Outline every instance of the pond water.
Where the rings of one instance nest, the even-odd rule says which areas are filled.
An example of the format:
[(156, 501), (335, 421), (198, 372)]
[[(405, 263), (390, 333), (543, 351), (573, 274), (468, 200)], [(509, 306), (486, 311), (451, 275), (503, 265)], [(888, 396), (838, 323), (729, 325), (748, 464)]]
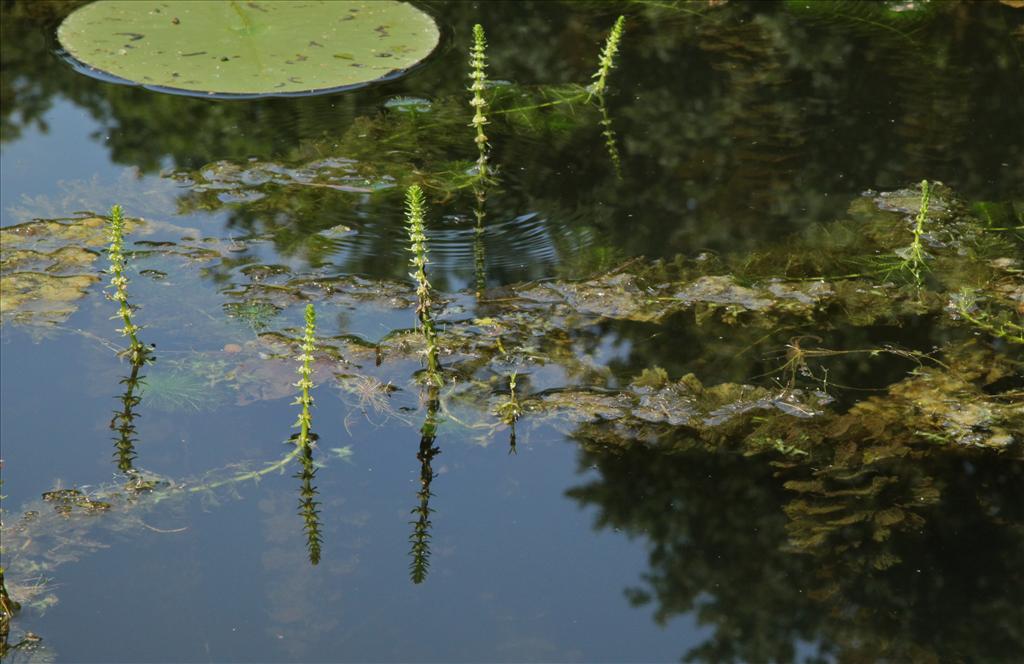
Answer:
[[(7, 586), (22, 608), (2, 630), (4, 661), (1013, 661), (1024, 660), (1024, 260), (1024, 11), (1011, 3), (639, 2), (424, 2), (446, 35), (439, 51), (409, 75), (364, 89), (312, 97), (224, 100), (164, 94), (83, 76), (57, 53), (55, 28), (80, 2), (2, 3), (2, 354), (3, 562)], [(426, 191), (426, 228), (443, 385), (429, 388), (405, 226), (404, 193), (414, 183)], [(106, 285), (106, 214), (119, 203), (127, 215), (128, 294), (154, 360), (133, 375)], [(476, 180), (467, 60), (476, 22), (487, 30), (490, 182)], [(312, 464), (293, 445), (298, 348), (307, 303), (317, 309)], [(627, 28), (603, 98), (587, 94), (604, 38), (620, 13)]]

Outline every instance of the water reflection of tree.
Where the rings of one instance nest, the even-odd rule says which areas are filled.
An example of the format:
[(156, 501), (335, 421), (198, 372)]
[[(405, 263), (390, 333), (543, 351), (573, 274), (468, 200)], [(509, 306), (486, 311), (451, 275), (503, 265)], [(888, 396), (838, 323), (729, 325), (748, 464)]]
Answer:
[[(813, 644), (819, 656), (848, 661), (1016, 661), (1024, 657), (1024, 616), (1020, 607), (1024, 584), (1018, 558), (1024, 544), (1024, 508), (1019, 500), (1024, 464), (1007, 456), (966, 450), (908, 454), (863, 467), (841, 455), (874, 443), (861, 431), (837, 435), (835, 456), (813, 462), (709, 451), (680, 431), (663, 432), (654, 445), (627, 439), (608, 447), (607, 431), (599, 444), (582, 431), (581, 469), (597, 468), (600, 478), (569, 491), (575, 501), (598, 508), (596, 527), (614, 529), (649, 540), (649, 568), (642, 587), (626, 592), (635, 605), (653, 603), (659, 623), (690, 611), (715, 632), (685, 656), (696, 661), (791, 661)], [(809, 465), (822, 471), (808, 478)]]

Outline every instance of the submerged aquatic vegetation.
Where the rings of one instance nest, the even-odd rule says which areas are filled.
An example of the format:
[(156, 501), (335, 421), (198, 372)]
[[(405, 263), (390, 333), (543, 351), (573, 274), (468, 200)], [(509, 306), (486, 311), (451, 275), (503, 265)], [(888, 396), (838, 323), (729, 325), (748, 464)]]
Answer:
[[(885, 278), (899, 277), (911, 283), (920, 290), (924, 285), (924, 275), (929, 269), (928, 260), (932, 258), (924, 248), (925, 224), (928, 219), (935, 184), (924, 179), (920, 184), (920, 192), (915, 214), (913, 218), (912, 239), (910, 244), (894, 250), (894, 255), (863, 261), (870, 266), (876, 266), (872, 269)], [(899, 195), (903, 192), (894, 192), (888, 196), (885, 192), (879, 196), (880, 208), (897, 211), (907, 209), (908, 202)], [(941, 201), (941, 206), (949, 203)]]
[(402, 421), (407, 421), (390, 403), (391, 394), (399, 389), (389, 381), (385, 382), (376, 377), (368, 375), (351, 375), (335, 375), (343, 394), (354, 398), (353, 408), (345, 416), (345, 426), (348, 431), (352, 419), (357, 411), (372, 423), (377, 424), (372, 417), (379, 417), (381, 421), (393, 418)]
[(246, 301), (224, 303), (223, 309), (229, 317), (238, 319), (248, 324), (252, 331), (258, 333), (266, 330), (271, 322), (281, 313), (281, 308), (265, 300), (251, 299)]
[(478, 185), (473, 188), (476, 204), (474, 210), (475, 219), (473, 244), (475, 291), (477, 298), (481, 297), (486, 288), (486, 258), (485, 235), (486, 201), (487, 195), (484, 187)]
[[(913, 340), (926, 347), (972, 333), (968, 326), (951, 324), (931, 302), (917, 311), (898, 307), (897, 290), (878, 284), (874, 275), (847, 280), (845, 284), (822, 273), (784, 269), (782, 262), (774, 263), (771, 273), (742, 272), (735, 264), (711, 259), (696, 265), (697, 261), (681, 259), (674, 274), (640, 263), (612, 274), (599, 274), (583, 282), (549, 279), (539, 285), (512, 285), (495, 293), (498, 302), (507, 294), (511, 305), (489, 303), (472, 310), (463, 294), (454, 294), (456, 305), (445, 308), (445, 318), (438, 320), (437, 344), (452, 354), (445, 356), (453, 376), (495, 379), (489, 385), (501, 385), (509, 376), (499, 373), (495, 378), (492, 347), (502, 343), (491, 330), (510, 329), (505, 342), (529, 346), (529, 351), (543, 358), (544, 371), (537, 370), (537, 385), (526, 389), (522, 376), (507, 392), (515, 400), (530, 404), (541, 400), (540, 395), (549, 396), (552, 403), (559, 395), (567, 414), (560, 422), (579, 417), (611, 431), (668, 432), (662, 439), (649, 434), (638, 439), (624, 437), (618, 450), (627, 462), (636, 458), (638, 447), (664, 443), (666, 446), (685, 446), (685, 439), (700, 435), (702, 448), (690, 456), (651, 453), (651, 465), (667, 467), (664, 482), (651, 482), (651, 493), (644, 492), (643, 481), (627, 484), (628, 477), (618, 486), (642, 490), (622, 491), (619, 505), (609, 507), (609, 512), (650, 511), (656, 524), (667, 524), (663, 529), (637, 527), (636, 532), (666, 538), (653, 544), (666, 558), (689, 552), (701, 544), (717, 553), (732, 543), (730, 528), (740, 521), (749, 527), (750, 518), (723, 519), (724, 524), (713, 518), (709, 529), (707, 515), (747, 516), (743, 511), (752, 502), (755, 516), (764, 516), (765, 530), (786, 520), (778, 504), (760, 499), (786, 495), (786, 502), (803, 493), (812, 496), (803, 500), (807, 507), (793, 510), (793, 519), (800, 527), (782, 533), (791, 537), (795, 549), (798, 546), (808, 556), (828, 555), (828, 550), (842, 546), (847, 531), (856, 535), (845, 540), (862, 543), (860, 550), (871, 548), (875, 537), (888, 537), (888, 542), (904, 534), (891, 526), (891, 520), (916, 526), (919, 522), (903, 513), (915, 514), (912, 501), (898, 495), (891, 505), (886, 504), (890, 497), (869, 481), (862, 485), (849, 484), (847, 479), (826, 476), (821, 487), (797, 483), (815, 481), (803, 476), (824, 469), (825, 463), (811, 463), (773, 484), (774, 463), (807, 458), (823, 452), (827, 444), (816, 444), (817, 417), (830, 417), (827, 404), (815, 403), (806, 394), (794, 394), (799, 385), (798, 356), (800, 365), (813, 364), (807, 344), (793, 352), (792, 381), (776, 390), (764, 387), (769, 381), (743, 387), (746, 376), (761, 371), (759, 364), (767, 349), (770, 353), (804, 332), (821, 332), (826, 340), (818, 344), (823, 348), (858, 348), (865, 339), (874, 344), (892, 330), (869, 327), (868, 318), (875, 317), (893, 327), (917, 326)], [(903, 413), (913, 413), (917, 400), (929, 404), (956, 401), (957, 408), (944, 408), (929, 414), (936, 419), (913, 420), (937, 450), (978, 439), (960, 433), (983, 434), (990, 425), (984, 414), (988, 402), (980, 402), (983, 408), (959, 409), (960, 404), (975, 400), (970, 391), (952, 391), (947, 386), (917, 394), (922, 399), (905, 399)], [(308, 297), (326, 305), (321, 312), (337, 311), (351, 301), (351, 289), (318, 277), (333, 273), (332, 265), (322, 270), (317, 266), (301, 276), (305, 284), (294, 280), (281, 289), (296, 300)], [(670, 338), (679, 350), (661, 381), (650, 378), (624, 390), (625, 376), (654, 363), (652, 349), (659, 339)], [(383, 361), (389, 364), (379, 368), (380, 375), (394, 376), (395, 358), (408, 359), (423, 346), (412, 333), (383, 340)], [(696, 566), (673, 578), (682, 584), (696, 576), (703, 581), (705, 572), (718, 581), (726, 579), (726, 571), (742, 568), (741, 581), (760, 578), (746, 573), (757, 569), (744, 566), (750, 556), (736, 556), (737, 564)], [(805, 587), (818, 581), (815, 564), (801, 565), (792, 561), (769, 567), (772, 573), (766, 580), (785, 579), (791, 585)], [(772, 611), (780, 623), (764, 622), (755, 633), (772, 636), (799, 633), (807, 644), (816, 640), (806, 635), (815, 633), (805, 629), (787, 610)], [(689, 482), (697, 483), (695, 472), (676, 467), (673, 458), (682, 458), (714, 481), (700, 485), (694, 494), (716, 497), (699, 503), (682, 499), (683, 486)], [(910, 456), (927, 448), (918, 445), (911, 454), (879, 444), (885, 449), (870, 452), (868, 460), (875, 460), (882, 454), (899, 455), (909, 474), (918, 460)], [(425, 452), (422, 438), (416, 465), (420, 472), (420, 487), (435, 476), (430, 468), (431, 444)], [(872, 514), (861, 514), (855, 497), (844, 502), (837, 491), (871, 489), (864, 506)], [(924, 489), (928, 485), (904, 482), (884, 486), (908, 490), (905, 497), (930, 498)], [(740, 449), (753, 453), (737, 460), (730, 453), (749, 428), (764, 427)], [(815, 513), (815, 508), (832, 509), (838, 506), (841, 519), (860, 519), (852, 523), (830, 523)], [(465, 310), (495, 319), (490, 323), (480, 323), (476, 330), (464, 330), (478, 322), (464, 323)], [(861, 445), (851, 457), (838, 460), (851, 473), (859, 473)], [(835, 426), (839, 442), (848, 448), (843, 426), (856, 427), (856, 420), (839, 420)], [(704, 382), (688, 381), (683, 386), (670, 385), (669, 372), (675, 379), (691, 371)], [(486, 417), (493, 417), (492, 402), (505, 396), (500, 389), (488, 391), (488, 408), (480, 410)], [(724, 619), (721, 634), (738, 625), (751, 614), (735, 611), (732, 623)], [(504, 201), (491, 202), (494, 218), (502, 219), (511, 204)], [(422, 514), (429, 514), (430, 487), (419, 497)], [(880, 402), (896, 397), (885, 391), (885, 386), (871, 386)], [(340, 197), (371, 199), (372, 194), (337, 194), (335, 191), (318, 192)], [(887, 562), (876, 547), (871, 557), (863, 557), (873, 569), (876, 560)], [(860, 319), (846, 313), (855, 310), (858, 301), (871, 300), (861, 308), (865, 313)], [(973, 471), (966, 464), (948, 463), (963, 475)], [(644, 464), (638, 462), (633, 478), (646, 479)], [(863, 358), (862, 364), (889, 364), (884, 358)], [(509, 275), (493, 270), (496, 282), (510, 282)], [(754, 466), (753, 476), (729, 472)], [(710, 582), (700, 588), (709, 594), (719, 592)], [(754, 583), (745, 583), (753, 597), (761, 589)], [(417, 532), (428, 532), (429, 520), (422, 524), (417, 520)], [(765, 558), (774, 561), (772, 546), (764, 546)], [(824, 534), (823, 542), (814, 547), (811, 537)], [(362, 330), (362, 321), (341, 327)], [(679, 523), (681, 513), (692, 516), (690, 522)], [(786, 587), (771, 586), (787, 599)], [(771, 540), (752, 539), (746, 542), (775, 544)], [(568, 386), (575, 389), (560, 395), (555, 391)], [(604, 469), (588, 471), (588, 481)], [(796, 255), (786, 268), (805, 259)], [(297, 272), (302, 268), (299, 260), (290, 262)], [(608, 207), (618, 207), (622, 200), (610, 200)], [(716, 365), (715, 358), (736, 355)], [(796, 624), (792, 630), (771, 628), (781, 623), (784, 628)], [(713, 660), (721, 651), (712, 651), (706, 658)], [(971, 417), (964, 422), (962, 411), (969, 410)], [(441, 284), (441, 272), (430, 273)], [(619, 468), (625, 472), (630, 466), (620, 461)], [(714, 616), (715, 606), (702, 605)], [(945, 285), (938, 300), (945, 303)], [(742, 604), (727, 604), (727, 607), (744, 609)], [(936, 254), (943, 253), (937, 242), (934, 245)], [(878, 477), (897, 477), (897, 471)], [(720, 538), (722, 531), (729, 532), (729, 539)], [(689, 603), (700, 605), (701, 595)], [(760, 511), (765, 503), (775, 509)], [(890, 254), (894, 245), (881, 247)], [(759, 661), (759, 657), (747, 656), (747, 661)], [(520, 423), (523, 432), (531, 422)], [(432, 503), (443, 510), (443, 504), (435, 500)], [(605, 477), (614, 478), (614, 468)], [(788, 608), (788, 603), (770, 606)], [(841, 601), (831, 606), (841, 610)], [(673, 495), (672, 480), (678, 481)], [(923, 501), (931, 509), (936, 503)], [(533, 193), (529, 182), (524, 190)], [(349, 339), (337, 339), (339, 346)], [(747, 633), (732, 629), (730, 634)], [(412, 350), (403, 355), (403, 346)], [(701, 345), (713, 347), (705, 352)], [(859, 552), (848, 551), (853, 558)], [(931, 232), (931, 220), (926, 227)]]
[(1024, 344), (1024, 317), (1018, 312), (1015, 321), (1011, 319), (1012, 314), (1008, 311), (992, 313), (980, 306), (981, 298), (976, 290), (966, 288), (951, 297), (951, 306), (957, 315), (965, 320), (975, 327), (997, 337), (1016, 344)]
[[(83, 555), (108, 547), (91, 532), (98, 529), (113, 533), (134, 529), (152, 529), (142, 518), (159, 506), (166, 506), (189, 496), (199, 496), (212, 502), (236, 495), (235, 487), (248, 482), (257, 482), (270, 474), (281, 473), (299, 457), (303, 467), (299, 474), (302, 481), (300, 508), (304, 518), (312, 516), (316, 523), (306, 522), (310, 557), (319, 557), (320, 532), (318, 504), (315, 500), (316, 490), (312, 485), (312, 455), (296, 444), (281, 458), (253, 470), (242, 470), (248, 463), (234, 463), (205, 473), (197, 477), (171, 480), (137, 469), (126, 480), (93, 487), (88, 494), (78, 489), (58, 488), (44, 493), (41, 498), (27, 505), (21, 519), (11, 519), (8, 512), (0, 523), (4, 550), (16, 551), (18, 555), (6, 559), (12, 574), (19, 582), (16, 586), (23, 604), (41, 612), (57, 601), (45, 580), (58, 566), (79, 560)], [(342, 458), (350, 457), (351, 451), (346, 447), (334, 451)]]
[(427, 368), (426, 373), (426, 416), (421, 429), (421, 438), (417, 458), (421, 464), (418, 504), (413, 513), (417, 515), (413, 533), (410, 537), (412, 558), (410, 573), (413, 583), (419, 584), (425, 580), (429, 566), (431, 514), (429, 502), (432, 495), (430, 486), (434, 476), (430, 461), (441, 451), (435, 445), (438, 409), (440, 405), (439, 390), (443, 382), (438, 353), (437, 333), (431, 310), (432, 304), (431, 287), (426, 275), (427, 251), (424, 223), (425, 207), (422, 191), (416, 184), (407, 190), (406, 205), (407, 229), (410, 241), (411, 263), (414, 268), (412, 276), (416, 284), (417, 306), (416, 311), (420, 329), (426, 345)]
[(300, 496), (300, 513), (303, 518), (310, 562), (314, 565), (319, 564), (322, 540), (320, 527), (318, 503), (316, 499), (317, 489), (312, 483), (316, 470), (313, 464), (312, 447), (316, 436), (309, 431), (312, 424), (311, 408), (314, 400), (309, 391), (314, 386), (311, 379), (313, 356), (315, 349), (316, 314), (313, 304), (307, 304), (305, 310), (305, 323), (304, 334), (298, 358), (300, 365), (297, 371), (301, 379), (294, 385), (300, 389), (300, 395), (294, 403), (302, 408), (294, 426), (301, 429), (295, 438), (295, 443), (302, 465), (302, 469), (297, 476), (302, 482)]
[(198, 362), (175, 362), (161, 363), (161, 369), (148, 372), (144, 380), (138, 381), (138, 396), (146, 399), (148, 408), (170, 413), (189, 411), (197, 412), (212, 411), (225, 403), (224, 386), (217, 385), (209, 378), (207, 369), (216, 369), (220, 364), (213, 364), (209, 367), (198, 366)]
[(476, 130), (475, 142), (478, 148), (477, 172), (472, 185), (476, 202), (474, 213), (476, 219), (473, 248), (477, 297), (479, 297), (486, 285), (484, 235), (484, 226), (486, 195), (485, 184), (488, 180), (488, 139), (484, 132), (484, 125), (489, 123), (485, 113), (488, 104), (482, 93), (487, 88), (486, 67), (486, 40), (483, 28), (479, 23), (473, 27), (474, 44), (471, 50), (471, 86), (472, 98), (469, 105), (475, 110), (471, 124)]
[(928, 181), (924, 179), (921, 183), (921, 197), (920, 208), (915, 218), (912, 243), (907, 249), (905, 257), (904, 268), (910, 272), (919, 287), (922, 282), (922, 272), (927, 269), (926, 260), (927, 256), (923, 246), (924, 225), (927, 218), (930, 196), (930, 186)]
[(620, 15), (613, 26), (607, 38), (599, 58), (599, 67), (592, 77), (596, 80), (591, 87), (591, 93), (601, 98), (606, 90), (608, 74), (615, 65), (615, 60), (624, 31), (625, 17)]
[(416, 311), (418, 322), (426, 343), (427, 373), (427, 382), (438, 387), (443, 381), (438, 354), (437, 333), (431, 309), (433, 304), (430, 284), (426, 272), (428, 250), (426, 242), (424, 217), (425, 213), (425, 204), (422, 191), (418, 185), (413, 185), (407, 190), (406, 207), (407, 230), (410, 242), (409, 250), (412, 255), (410, 262), (414, 268), (412, 275), (416, 285), (417, 304)]
[[(911, 373), (879, 388), (869, 399), (859, 393), (851, 411), (832, 406), (827, 391), (843, 379), (840, 371), (818, 390), (817, 377), (803, 374), (809, 364), (857, 357), (857, 363), (884, 363), (895, 354), (883, 349), (851, 350), (855, 341), (839, 336), (846, 347), (812, 346), (812, 335), (828, 336), (828, 325), (838, 325), (855, 340), (878, 319), (906, 324), (920, 316), (920, 300), (870, 274), (840, 279), (813, 278), (814, 270), (789, 246), (795, 267), (785, 280), (751, 262), (682, 259), (654, 264), (636, 261), (583, 281), (557, 280), (507, 287), (501, 308), (488, 310), (488, 316), (435, 329), (434, 346), (453, 350), (452, 372), (463, 378), (464, 392), (442, 392), (427, 380), (427, 415), (422, 427), (418, 454), (420, 485), (411, 523), (411, 579), (424, 582), (430, 562), (432, 460), (436, 455), (437, 416), (470, 390), (487, 394), (478, 416), (492, 423), (495, 411), (513, 422), (517, 412), (537, 413), (536, 422), (570, 424), (589, 452), (633, 458), (641, 447), (667, 464), (678, 454), (707, 471), (734, 463), (756, 467), (758, 489), (776, 498), (775, 523), (790, 556), (779, 563), (786, 570), (803, 556), (826, 563), (824, 570), (855, 569), (857, 574), (881, 574), (911, 562), (899, 547), (938, 506), (932, 490), (943, 483), (913, 475), (929, 459), (987, 459), (990, 453), (1009, 463), (1019, 451), (1021, 424), (1012, 366), (990, 348), (966, 354), (951, 346), (948, 338), (970, 332), (968, 327), (942, 315), (948, 292), (926, 292), (928, 323), (937, 330), (935, 360), (907, 350)], [(587, 328), (631, 322), (649, 339), (652, 326), (670, 319), (696, 338), (735, 337), (717, 341), (707, 354), (727, 356), (749, 374), (750, 359), (787, 352), (783, 384), (703, 381), (692, 374), (672, 382), (667, 371), (650, 370), (628, 384), (617, 380), (605, 361), (586, 350), (597, 339)], [(519, 375), (511, 377), (506, 405), (494, 403), (494, 370), (508, 359), (505, 347), (515, 347), (558, 372), (537, 389), (521, 390)], [(348, 337), (323, 340), (372, 363), (377, 347), (384, 362), (410, 359), (424, 347), (424, 331), (401, 330), (373, 345)], [(304, 274), (278, 286), (298, 300), (300, 295), (335, 304), (352, 301), (352, 291), (375, 291), (374, 287), (355, 281), (320, 283)], [(308, 523), (306, 533), (311, 559), (319, 555), (320, 533), (315, 489), (304, 465), (300, 511)], [(418, 193), (419, 232), (411, 233), (417, 289), (427, 280), (422, 192)], [(249, 473), (235, 472), (220, 485), (262, 477), (307, 453), (298, 446), (282, 461)], [(378, 300), (397, 310), (410, 306), (409, 293), (384, 284), (376, 288)], [(976, 256), (937, 249), (936, 261), (978, 263)], [(863, 255), (894, 246), (857, 241), (850, 254)], [(867, 236), (892, 222), (890, 212), (876, 224), (859, 225)], [(703, 356), (684, 371), (710, 372)], [(1017, 291), (992, 295), (1003, 308)], [(814, 378), (815, 390), (799, 388), (801, 378)], [(947, 283), (937, 278), (933, 288), (945, 289)], [(426, 287), (428, 308), (435, 295)], [(821, 594), (831, 590), (823, 580)]]
[[(1021, 652), (1023, 632), (1005, 621), (1008, 599), (1021, 593), (1013, 555), (1021, 545), (1019, 483), (1023, 473), (1024, 417), (1019, 390), (1020, 362), (977, 342), (945, 347), (941, 361), (918, 366), (910, 375), (845, 412), (820, 403), (812, 417), (801, 412), (808, 400), (777, 402), (772, 408), (754, 386), (703, 385), (691, 374), (672, 384), (666, 372), (648, 370), (632, 382), (632, 414), (623, 419), (612, 415), (618, 401), (605, 395), (605, 410), (572, 434), (586, 449), (580, 468), (600, 467), (600, 478), (568, 492), (574, 499), (601, 507), (598, 524), (651, 538), (651, 573), (644, 575), (644, 587), (629, 594), (639, 604), (654, 603), (659, 621), (697, 608), (717, 627), (700, 647), (687, 653), (693, 659), (760, 661), (787, 660), (794, 633), (824, 635), (834, 657), (856, 659), (865, 654), (863, 642), (885, 634), (884, 646), (872, 645), (869, 658), (878, 658), (879, 647), (893, 661), (935, 659), (952, 648), (946, 636), (934, 637), (937, 623), (968, 645), (973, 640), (961, 625), (963, 613), (993, 616), (991, 653)], [(776, 639), (735, 642), (737, 611)], [(739, 527), (727, 535), (717, 525), (709, 532), (707, 514), (725, 505)], [(797, 593), (775, 579), (806, 578)], [(975, 586), (951, 583), (951, 578), (981, 579)], [(994, 598), (989, 583), (1009, 585)], [(583, 403), (576, 395), (561, 395), (563, 401)], [(964, 526), (977, 536), (964, 542)], [(736, 584), (736, 575), (757, 582)], [(937, 608), (954, 602), (953, 612)], [(721, 558), (735, 561), (723, 569)]]
[(297, 358), (300, 364), (297, 370), (300, 379), (293, 385), (300, 389), (300, 394), (296, 399), (293, 405), (299, 405), (301, 409), (297, 419), (293, 426), (300, 429), (296, 443), (300, 447), (304, 448), (310, 446), (310, 428), (312, 424), (311, 409), (313, 402), (313, 398), (310, 394), (313, 384), (311, 378), (313, 372), (312, 365), (314, 359), (313, 354), (316, 349), (315, 337), (316, 319), (315, 310), (313, 304), (307, 304), (305, 311), (305, 322), (304, 335), (300, 346), (301, 352)]
[(111, 296), (119, 305), (118, 315), (124, 325), (118, 331), (129, 339), (129, 347), (127, 353), (133, 364), (140, 365), (147, 361), (148, 350), (138, 339), (137, 332), (141, 329), (132, 322), (132, 308), (129, 304), (127, 291), (128, 279), (125, 273), (126, 261), (124, 253), (124, 232), (125, 224), (121, 205), (114, 205), (111, 210), (108, 233), (109, 243), (108, 255), (110, 264), (111, 284), (114, 290)]
[(507, 399), (499, 404), (496, 410), (498, 418), (506, 425), (510, 428), (510, 453), (515, 453), (516, 449), (516, 424), (523, 412), (522, 407), (516, 395), (517, 379), (518, 372), (514, 371), (509, 375), (508, 384), (509, 393)]
[(474, 111), (474, 116), (470, 124), (476, 131), (475, 141), (479, 154), (477, 162), (477, 176), (485, 180), (488, 176), (488, 138), (484, 131), (484, 127), (488, 122), (485, 113), (487, 102), (482, 94), (487, 85), (486, 72), (486, 40), (484, 30), (480, 24), (475, 24), (473, 30), (474, 42), (471, 51), (471, 69), (470, 76), (472, 83), (469, 89), (472, 93), (470, 104)]

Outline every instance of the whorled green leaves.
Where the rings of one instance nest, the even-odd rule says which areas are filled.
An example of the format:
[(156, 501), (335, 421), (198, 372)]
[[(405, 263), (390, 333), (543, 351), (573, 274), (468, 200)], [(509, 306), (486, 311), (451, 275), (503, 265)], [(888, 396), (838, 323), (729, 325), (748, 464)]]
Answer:
[(91, 72), (112, 75), (137, 84), (192, 94), (248, 95), (279, 95), (307, 93), (356, 86), (397, 75), (425, 59), (438, 44), (440, 33), (432, 17), (409, 4), (392, 0), (360, 1), (355, 0), (247, 2), (211, 0), (170, 1), (138, 0), (98, 0), (72, 13), (60, 26), (57, 36), (63, 48)]

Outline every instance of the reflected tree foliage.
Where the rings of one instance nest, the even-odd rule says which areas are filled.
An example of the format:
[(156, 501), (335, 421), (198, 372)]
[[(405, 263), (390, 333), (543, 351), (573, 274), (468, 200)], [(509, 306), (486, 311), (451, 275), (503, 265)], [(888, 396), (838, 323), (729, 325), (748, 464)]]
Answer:
[[(639, 586), (625, 592), (634, 605), (652, 605), (659, 623), (690, 612), (712, 633), (684, 655), (687, 661), (1015, 661), (1024, 656), (1024, 580), (1018, 558), (1024, 544), (1024, 506), (1019, 499), (1024, 475), (1019, 433), (1024, 427), (1016, 384), (1020, 373), (1000, 374), (998, 360), (976, 365), (982, 356), (974, 349), (952, 357), (949, 368), (922, 370), (845, 412), (806, 419), (791, 413), (749, 412), (720, 424), (654, 425), (641, 416), (632, 424), (597, 422), (578, 427), (581, 472), (596, 468), (598, 477), (568, 491), (573, 500), (597, 510), (596, 529), (613, 529), (648, 542), (650, 568)], [(1002, 424), (981, 433), (987, 425), (965, 423), (986, 408), (1002, 409)], [(937, 411), (949, 407), (948, 416), (966, 418), (961, 438), (949, 438), (955, 426)], [(997, 394), (987, 407), (968, 394)]]

